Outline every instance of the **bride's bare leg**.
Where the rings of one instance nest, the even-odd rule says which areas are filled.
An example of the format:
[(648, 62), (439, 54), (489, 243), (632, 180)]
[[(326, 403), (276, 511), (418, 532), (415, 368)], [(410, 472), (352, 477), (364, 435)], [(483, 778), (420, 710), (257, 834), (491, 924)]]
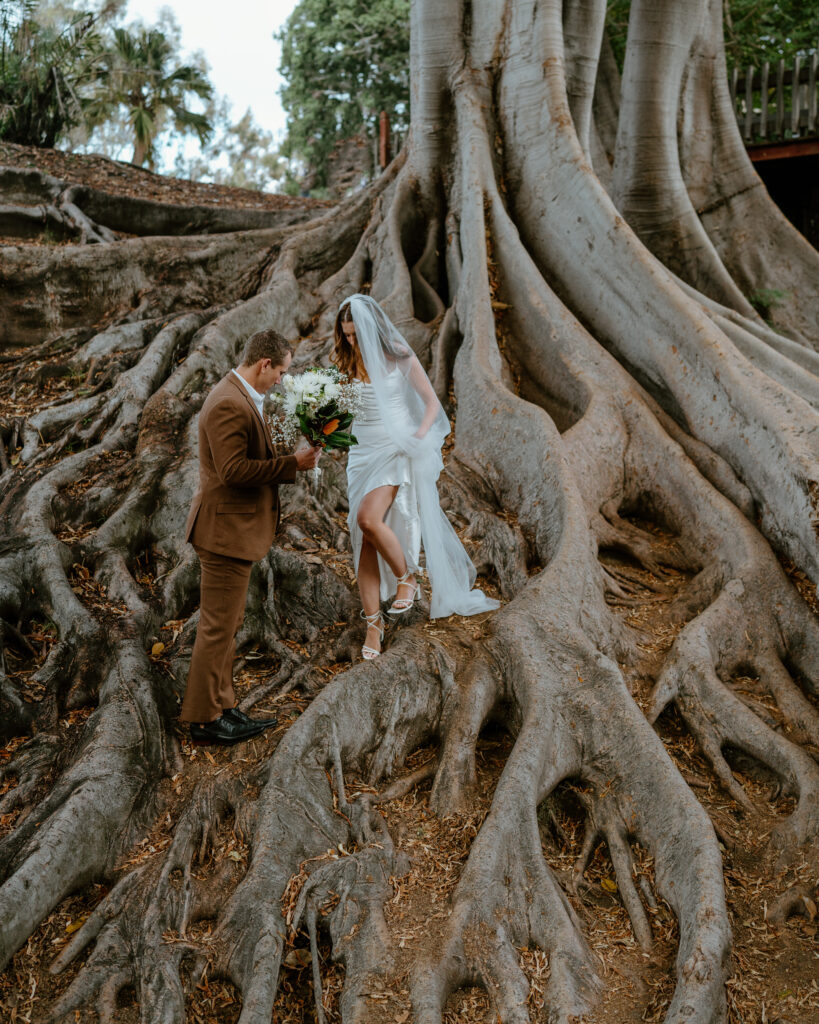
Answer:
[[(363, 539), (358, 568), (358, 585), (365, 614), (372, 615), (378, 611), (380, 604), (380, 578), (376, 554), (380, 554), (397, 578), (407, 571), (407, 563), (399, 541), (384, 519), (397, 494), (397, 486), (388, 485), (371, 490), (362, 501), (357, 514), (357, 522), (362, 531)], [(365, 643), (376, 650), (380, 649), (379, 634), (377, 627), (369, 627)], [(414, 588), (415, 581), (413, 576), (411, 582)]]
[[(364, 541), (368, 542), (382, 557), (396, 576), (404, 575), (407, 568), (405, 556), (397, 536), (383, 520), (394, 500), (398, 490), (397, 486), (387, 485), (373, 489), (363, 498), (357, 514), (357, 522), (363, 534)], [(376, 580), (378, 575), (376, 564)], [(360, 563), (359, 576), (361, 572)]]
[(362, 544), (358, 567), (358, 584), (362, 604), (365, 614), (372, 615), (378, 611), (380, 603), (380, 579), (376, 548), (364, 537)]

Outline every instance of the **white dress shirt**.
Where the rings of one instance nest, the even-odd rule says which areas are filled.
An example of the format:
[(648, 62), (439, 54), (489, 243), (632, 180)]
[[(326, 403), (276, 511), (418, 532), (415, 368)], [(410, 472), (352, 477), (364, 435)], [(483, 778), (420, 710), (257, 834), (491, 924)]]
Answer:
[(244, 386), (252, 399), (257, 409), (263, 424), (265, 423), (263, 411), (263, 407), (264, 395), (256, 391), (243, 376), (234, 369), (230, 372), (233, 372)]

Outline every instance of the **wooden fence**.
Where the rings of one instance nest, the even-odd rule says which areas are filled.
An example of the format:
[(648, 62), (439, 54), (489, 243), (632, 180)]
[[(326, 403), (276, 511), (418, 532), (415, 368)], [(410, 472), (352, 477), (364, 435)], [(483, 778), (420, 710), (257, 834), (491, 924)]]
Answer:
[(796, 56), (788, 67), (783, 60), (773, 63), (765, 61), (759, 68), (752, 66), (742, 72), (737, 67), (732, 70), (730, 78), (731, 95), (739, 126), (746, 143), (803, 139), (817, 136), (817, 51), (805, 57)]

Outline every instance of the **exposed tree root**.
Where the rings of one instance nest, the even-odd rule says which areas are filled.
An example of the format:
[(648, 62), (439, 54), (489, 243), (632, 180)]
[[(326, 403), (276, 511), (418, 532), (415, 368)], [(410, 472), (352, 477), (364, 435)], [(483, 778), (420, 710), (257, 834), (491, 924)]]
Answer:
[(0, 188), (8, 204), (0, 209), (0, 233), (10, 237), (30, 237), (39, 235), (43, 230), (51, 230), (60, 238), (75, 238), (82, 243), (93, 242), (113, 242), (116, 236), (107, 226), (96, 222), (79, 208), (75, 202), (75, 191), (66, 183), (33, 169), (0, 167)]
[(172, 204), (125, 195), (114, 195), (86, 185), (71, 184), (34, 169), (0, 167), (0, 191), (15, 204), (0, 208), (0, 234), (9, 237), (36, 237), (48, 230), (60, 237), (87, 243), (114, 242), (118, 238), (115, 232), (138, 236), (203, 235), (283, 227), (304, 221), (317, 211), (306, 209), (259, 210)]
[(784, 924), (791, 915), (800, 914), (812, 921), (816, 919), (817, 913), (815, 898), (816, 890), (807, 884), (801, 884), (791, 888), (780, 897), (775, 904), (768, 908), (765, 918), (775, 924)]
[[(768, 306), (767, 314), (777, 330), (815, 349), (819, 341), (817, 326), (819, 319), (819, 261), (815, 250), (785, 217), (769, 196), (744, 149), (730, 96), (724, 49), (720, 44), (722, 11), (720, 3), (711, 0), (698, 4), (699, 29), (693, 48), (681, 104), (684, 127), (680, 134), (680, 161), (687, 188), (703, 226), (727, 271), (745, 296), (756, 302), (761, 294), (773, 292), (777, 299)], [(698, 131), (685, 130), (699, 122)]]
[[(542, 271), (550, 274), (563, 299), (682, 426), (722, 456), (752, 493), (766, 535), (819, 583), (813, 490), (817, 461), (813, 438), (815, 411), (803, 400), (779, 388), (747, 362), (666, 275), (666, 271), (641, 247), (615, 210), (584, 158), (571, 127), (563, 86), (560, 11), (554, 5), (538, 6), (533, 29), (524, 4), (509, 22), (509, 56), (504, 65), (500, 107), (508, 185), (516, 198), (513, 212), (533, 207), (543, 212), (538, 219), (517, 218), (522, 237)], [(588, 229), (598, 241), (590, 247), (583, 232), (576, 230), (576, 215), (549, 192), (547, 166), (577, 195)], [(546, 131), (539, 133), (526, 129), (520, 120), (503, 114), (520, 104), (521, 90), (525, 90), (528, 104), (551, 111)], [(766, 476), (781, 473), (779, 501), (759, 475), (764, 463)], [(776, 453), (769, 446), (772, 436), (799, 438)], [(534, 52), (549, 55), (547, 76), (541, 76)], [(601, 303), (588, 302), (590, 293), (613, 297)], [(507, 77), (517, 101), (502, 91)], [(687, 354), (691, 339), (695, 339), (696, 356)], [(663, 338), (663, 345), (653, 344), (652, 338)]]

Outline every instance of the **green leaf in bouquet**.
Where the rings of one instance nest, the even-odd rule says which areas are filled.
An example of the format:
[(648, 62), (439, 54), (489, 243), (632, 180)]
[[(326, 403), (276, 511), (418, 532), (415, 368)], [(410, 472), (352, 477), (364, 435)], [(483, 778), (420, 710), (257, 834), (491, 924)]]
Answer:
[(343, 431), (337, 431), (325, 438), (327, 447), (340, 449), (344, 448), (348, 448), (353, 444), (357, 443), (356, 439), (350, 433)]
[(299, 413), (298, 418), (301, 430), (305, 437), (312, 442), (315, 441), (322, 440), (322, 437), (308, 417), (306, 413)]

